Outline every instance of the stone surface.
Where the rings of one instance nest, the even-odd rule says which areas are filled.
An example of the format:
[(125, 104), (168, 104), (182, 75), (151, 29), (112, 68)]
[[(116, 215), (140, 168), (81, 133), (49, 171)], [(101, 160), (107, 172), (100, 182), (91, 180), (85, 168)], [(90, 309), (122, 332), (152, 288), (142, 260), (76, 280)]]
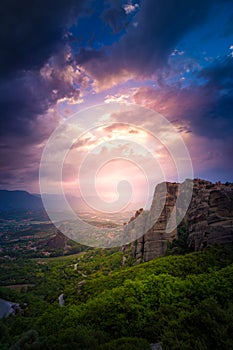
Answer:
[(155, 344), (150, 344), (151, 348), (151, 350), (163, 350), (162, 347), (161, 343), (153, 343)]
[(77, 291), (78, 295), (81, 291), (82, 286), (85, 284), (86, 284), (86, 280), (83, 280), (79, 282), (77, 286), (77, 290), (78, 289)]
[[(157, 185), (155, 191), (151, 207), (149, 211), (138, 210), (135, 215), (125, 227), (125, 234), (130, 237), (133, 242), (130, 246), (132, 255), (137, 262), (150, 260), (165, 254), (167, 247), (167, 242), (173, 240), (177, 235), (177, 226), (185, 224), (188, 230), (188, 239), (187, 244), (194, 250), (199, 250), (207, 246), (215, 244), (224, 244), (233, 243), (233, 184), (222, 184), (219, 182), (213, 185), (211, 182), (199, 179), (196, 179), (192, 182), (193, 186), (193, 191), (189, 206), (185, 216), (181, 222), (177, 222), (172, 226), (174, 220), (178, 221), (183, 209), (182, 207), (185, 201), (190, 200), (186, 197), (188, 192), (187, 189), (190, 184), (190, 180), (182, 184), (168, 182)], [(168, 230), (168, 225), (171, 225), (172, 230)], [(178, 190), (180, 194), (177, 201)]]
[(189, 246), (195, 250), (199, 250), (207, 246), (215, 244), (227, 244), (233, 242), (233, 186), (231, 185), (226, 186), (220, 183), (214, 184), (200, 180), (196, 180), (194, 183), (194, 189), (193, 198), (186, 216), (186, 220), (188, 225), (188, 233), (189, 231), (188, 242)]

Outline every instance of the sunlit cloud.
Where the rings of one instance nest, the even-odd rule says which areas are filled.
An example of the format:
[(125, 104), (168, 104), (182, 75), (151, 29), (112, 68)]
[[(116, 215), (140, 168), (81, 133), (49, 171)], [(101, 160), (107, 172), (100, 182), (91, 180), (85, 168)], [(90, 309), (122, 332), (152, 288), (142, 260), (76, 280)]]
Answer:
[(118, 102), (120, 102), (125, 103), (130, 102), (131, 98), (132, 97), (128, 94), (117, 94), (115, 95), (107, 95), (104, 100), (105, 103)]
[(137, 9), (139, 8), (139, 4), (135, 3), (137, 4), (132, 4), (132, 0), (131, 2), (127, 2), (129, 3), (123, 5), (123, 9), (125, 10), (126, 14), (129, 14), (133, 12)]
[[(232, 109), (233, 53), (231, 21), (232, 6), (229, 1), (213, 1), (195, 2), (192, 6), (185, 0), (167, 7), (167, 1), (117, 1), (97, 2), (95, 7), (92, 2), (82, 0), (78, 1), (58, 2), (55, 7), (42, 0), (41, 25), (39, 30), (37, 24), (38, 9), (36, 3), (31, 2), (20, 12), (16, 1), (3, 3), (3, 9), (9, 18), (0, 23), (3, 51), (1, 57), (0, 97), (1, 113), (1, 179), (3, 188), (25, 188), (38, 192), (38, 169), (43, 148), (53, 131), (75, 113), (96, 104), (118, 102), (123, 104), (132, 102), (149, 108), (159, 113), (172, 123), (177, 133), (182, 137), (190, 151), (197, 175), (212, 178), (219, 176), (226, 180), (232, 175)], [(156, 121), (149, 115), (118, 114), (113, 112), (98, 116), (99, 124), (104, 126), (89, 131), (76, 141), (75, 130), (71, 133), (73, 144), (70, 154), (70, 167), (67, 173), (72, 172), (73, 162), (79, 164), (86, 152), (92, 152), (95, 157), (103, 157), (110, 154), (122, 156), (130, 151), (122, 141), (125, 137), (131, 142), (138, 142), (142, 146), (151, 150), (162, 165), (166, 168), (167, 151), (158, 143), (143, 128), (154, 133), (159, 129)], [(175, 142), (166, 130), (159, 130), (159, 137), (169, 140), (168, 144), (174, 147)], [(57, 147), (60, 153), (69, 142), (66, 138), (66, 129)], [(11, 30), (5, 25), (14, 21), (17, 32)], [(125, 124), (141, 123), (142, 128), (135, 129)], [(66, 184), (70, 181), (70, 187), (74, 186), (76, 180), (67, 178)], [(166, 169), (167, 174), (171, 175), (173, 171)], [(111, 127), (112, 123), (118, 123), (117, 127)]]

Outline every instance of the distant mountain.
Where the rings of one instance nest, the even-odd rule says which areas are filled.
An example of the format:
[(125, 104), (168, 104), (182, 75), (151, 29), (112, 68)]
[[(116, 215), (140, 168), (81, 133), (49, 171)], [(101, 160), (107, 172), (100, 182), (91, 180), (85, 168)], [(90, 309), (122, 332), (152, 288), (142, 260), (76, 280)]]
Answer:
[[(19, 210), (41, 210), (44, 208), (43, 203), (44, 200), (46, 208), (56, 212), (57, 211), (61, 212), (68, 207), (66, 205), (64, 208), (64, 197), (59, 194), (43, 194), (43, 202), (41, 195), (36, 193), (32, 194), (26, 191), (22, 190), (16, 190), (12, 191), (6, 190), (0, 190), (0, 211)], [(96, 197), (87, 197), (88, 202), (86, 203), (82, 197), (78, 197), (68, 194), (66, 197), (67, 202), (75, 211), (80, 212), (97, 212), (87, 203), (91, 202), (95, 209)], [(131, 203), (122, 211), (129, 212), (134, 212), (137, 208), (144, 207), (144, 202), (143, 204), (138, 202), (139, 203)], [(96, 208), (98, 208), (98, 204), (96, 204)], [(148, 202), (151, 203), (152, 199)]]
[(0, 210), (5, 210), (3, 211), (10, 210), (39, 210), (43, 209), (43, 206), (41, 198), (35, 195), (33, 195), (25, 191), (15, 190), (17, 191), (0, 190)]
[[(69, 194), (64, 196), (59, 194), (43, 194), (42, 197), (45, 204), (45, 207), (51, 211), (57, 212), (56, 211), (60, 212), (64, 210), (67, 210), (67, 203), (75, 210), (78, 212), (87, 211), (92, 211), (91, 209), (85, 202), (82, 198), (74, 196)], [(64, 198), (66, 199), (65, 204), (64, 202)]]

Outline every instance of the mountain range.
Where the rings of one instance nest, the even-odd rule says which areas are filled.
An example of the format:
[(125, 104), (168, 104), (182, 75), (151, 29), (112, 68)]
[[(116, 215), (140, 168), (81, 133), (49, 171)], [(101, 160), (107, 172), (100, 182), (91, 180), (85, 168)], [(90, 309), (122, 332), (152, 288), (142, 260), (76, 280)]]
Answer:
[[(0, 211), (21, 210), (41, 210), (44, 208), (42, 199), (40, 194), (32, 194), (26, 191), (20, 190), (15, 190), (11, 191), (7, 190), (0, 190)], [(85, 201), (84, 199), (68, 194), (66, 198), (71, 207), (78, 212), (95, 212)], [(43, 200), (46, 200), (47, 207), (52, 208), (56, 211), (64, 210), (63, 205), (64, 200), (61, 195), (57, 194), (43, 194)], [(139, 203), (131, 203), (122, 211), (130, 211), (134, 212), (138, 208), (142, 206), (142, 204), (138, 202)], [(95, 204), (95, 198), (89, 197), (91, 203)], [(152, 200), (150, 197), (150, 202)]]
[(0, 190), (0, 210), (4, 211), (17, 210), (42, 210), (43, 208), (43, 204), (41, 199), (40, 196), (34, 195), (31, 194), (25, 191), (18, 190), (12, 191), (4, 190)]

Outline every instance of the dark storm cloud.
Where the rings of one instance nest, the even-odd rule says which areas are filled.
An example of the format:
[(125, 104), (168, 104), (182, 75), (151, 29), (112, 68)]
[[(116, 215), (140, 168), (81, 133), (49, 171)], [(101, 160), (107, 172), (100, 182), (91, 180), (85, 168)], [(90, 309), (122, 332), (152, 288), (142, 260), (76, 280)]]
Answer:
[(201, 78), (204, 78), (207, 82), (209, 86), (213, 85), (219, 88), (233, 88), (233, 57), (231, 56), (226, 56), (228, 57), (219, 58), (216, 60), (214, 60), (212, 64), (201, 71), (198, 76)]
[(171, 86), (165, 85), (157, 89), (147, 88), (140, 88), (134, 95), (135, 102), (144, 104), (155, 109), (166, 117), (175, 124), (179, 125), (184, 123), (188, 131), (192, 131), (196, 135), (211, 139), (226, 139), (226, 142), (233, 142), (232, 136), (233, 132), (233, 57), (226, 57), (219, 59), (209, 67), (204, 69), (198, 74), (198, 78), (204, 79), (199, 86), (196, 82), (188, 86), (183, 88), (178, 84)]
[(38, 169), (41, 152), (39, 145), (48, 138), (50, 134), (57, 125), (59, 119), (55, 113), (46, 114), (47, 110), (59, 99), (65, 97), (74, 97), (78, 98), (79, 94), (78, 82), (82, 82), (79, 78), (71, 76), (75, 74), (75, 62), (71, 62), (67, 54), (67, 31), (72, 23), (76, 23), (79, 15), (85, 14), (91, 1), (77, 0), (36, 0), (32, 1), (26, 0), (19, 1), (15, 0), (3, 0), (0, 5), (0, 41), (1, 45), (0, 52), (0, 133), (1, 180), (5, 183), (12, 182), (10, 174), (15, 178), (15, 184), (29, 182), (30, 177), (38, 178)]
[[(107, 47), (103, 48), (101, 56), (95, 51), (88, 53), (86, 63), (83, 59), (83, 51), (81, 61), (94, 76), (98, 80), (104, 80), (106, 76), (117, 75), (123, 71), (132, 72), (138, 76), (146, 77), (150, 75), (160, 68), (166, 66), (168, 56), (175, 47), (177, 43), (183, 36), (203, 22), (207, 17), (211, 8), (218, 3), (221, 5), (222, 1), (212, 0), (201, 1), (201, 0), (192, 1), (180, 0), (175, 1), (169, 0), (158, 1), (150, 0), (142, 1), (140, 9), (132, 19), (130, 24), (127, 28), (125, 33), (118, 42), (113, 45), (112, 48)], [(115, 10), (114, 15), (114, 21), (117, 22), (116, 17), (117, 14)], [(105, 53), (105, 59), (103, 59), (103, 53)], [(101, 57), (101, 65), (98, 57)]]
[(209, 96), (209, 102), (206, 103), (206, 107), (204, 111), (200, 110), (200, 116), (194, 117), (192, 119), (193, 126), (195, 131), (204, 136), (209, 137), (221, 138), (230, 137), (233, 143), (233, 112), (233, 58), (229, 56), (223, 59), (219, 59), (209, 67), (202, 70), (199, 76), (205, 79), (206, 83), (200, 88), (200, 99), (205, 103), (205, 96)]
[(33, 69), (41, 67), (46, 60), (55, 52), (62, 43), (61, 41), (65, 33), (67, 24), (82, 11), (83, 0), (33, 0), (2, 0), (0, 7), (0, 40), (1, 44), (0, 57), (0, 76), (3, 77), (15, 74), (18, 70), (24, 70)]
[[(2, 82), (0, 86), (0, 99), (1, 121), (1, 128), (0, 133), (2, 136), (19, 135), (25, 138), (30, 137), (32, 131), (34, 135), (32, 127), (34, 123), (34, 119), (38, 114), (42, 113), (47, 109), (48, 105), (48, 101), (44, 97), (41, 91), (35, 86), (39, 84), (34, 77), (33, 83), (36, 93), (31, 92), (32, 87), (31, 84), (30, 79), (23, 77), (19, 78), (10, 80), (6, 82)], [(29, 140), (25, 139), (25, 143)], [(36, 133), (34, 136), (36, 137)]]
[[(0, 136), (6, 136), (19, 135), (24, 138), (24, 142), (32, 141), (32, 136), (35, 142), (48, 137), (44, 130), (44, 126), (41, 123), (42, 131), (38, 122), (38, 117), (45, 113), (49, 107), (53, 106), (56, 101), (64, 97), (70, 97), (74, 96), (78, 99), (80, 91), (73, 84), (72, 73), (77, 75), (77, 82), (78, 80), (78, 75), (72, 67), (64, 61), (62, 66), (58, 65), (54, 62), (51, 66), (45, 67), (42, 75), (40, 71), (31, 71), (19, 74), (16, 78), (9, 79), (4, 81), (0, 81), (0, 107), (1, 115), (0, 122), (1, 126), (0, 131)], [(44, 74), (46, 77), (41, 76)]]
[[(78, 15), (84, 11), (84, 0), (61, 0), (57, 1), (53, 0), (49, 1), (40, 0), (30, 1), (4, 0), (0, 6), (1, 21), (0, 22), (0, 40), (1, 44), (0, 55), (0, 100), (1, 122), (1, 133), (5, 134), (14, 132), (26, 136), (29, 132), (33, 132), (33, 121), (39, 115), (46, 112), (47, 108), (58, 99), (66, 96), (77, 95), (79, 91), (57, 74), (59, 69), (63, 70), (69, 63), (65, 56), (65, 41), (64, 36), (68, 27), (73, 21), (77, 22)], [(56, 58), (48, 80), (40, 74), (40, 70), (44, 65), (52, 56)]]
[[(23, 137), (12, 137), (8, 135), (7, 139), (1, 136), (0, 155), (1, 163), (0, 182), (0, 188), (17, 189), (24, 189), (26, 188), (31, 190), (39, 188), (37, 183), (39, 171), (38, 170), (42, 149), (37, 147), (33, 147), (35, 144), (34, 133), (32, 133), (33, 137), (21, 138)], [(33, 187), (30, 186), (33, 182)]]

